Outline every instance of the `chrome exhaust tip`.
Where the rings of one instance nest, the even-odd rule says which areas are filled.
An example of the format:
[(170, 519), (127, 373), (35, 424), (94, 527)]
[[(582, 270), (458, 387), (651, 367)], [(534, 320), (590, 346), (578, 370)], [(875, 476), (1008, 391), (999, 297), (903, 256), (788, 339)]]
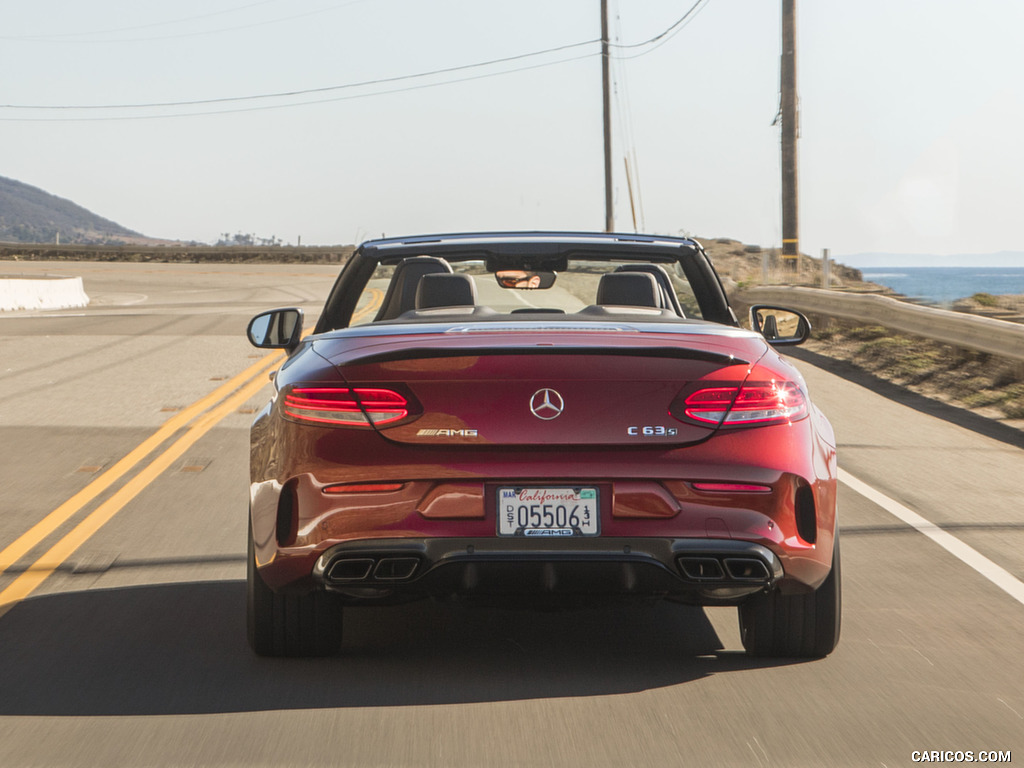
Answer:
[(341, 582), (345, 583), (362, 581), (368, 578), (374, 565), (374, 560), (369, 558), (338, 558), (331, 563), (325, 575), (326, 579), (331, 582)]
[(684, 575), (691, 580), (697, 581), (722, 580), (725, 576), (722, 566), (716, 557), (679, 557), (676, 562)]
[(385, 557), (380, 559), (373, 571), (373, 579), (381, 581), (395, 581), (408, 579), (412, 577), (419, 565), (419, 559), (415, 557)]
[(757, 558), (725, 558), (723, 562), (730, 578), (737, 581), (752, 582), (769, 582), (770, 574), (764, 562)]

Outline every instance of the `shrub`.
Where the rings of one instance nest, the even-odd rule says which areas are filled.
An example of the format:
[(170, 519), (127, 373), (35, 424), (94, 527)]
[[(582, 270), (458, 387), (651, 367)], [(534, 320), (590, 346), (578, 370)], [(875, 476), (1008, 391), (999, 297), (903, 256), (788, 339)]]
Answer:
[(997, 307), (999, 303), (998, 299), (994, 296), (988, 293), (981, 292), (973, 294), (971, 298), (978, 304), (985, 307)]
[(853, 340), (864, 341), (868, 341), (885, 338), (890, 336), (890, 331), (882, 326), (867, 326), (865, 327), (855, 327), (846, 332), (847, 337)]
[(989, 390), (981, 390), (962, 397), (962, 402), (969, 407), (973, 408), (989, 406), (1004, 402), (1007, 398), (1004, 392)]

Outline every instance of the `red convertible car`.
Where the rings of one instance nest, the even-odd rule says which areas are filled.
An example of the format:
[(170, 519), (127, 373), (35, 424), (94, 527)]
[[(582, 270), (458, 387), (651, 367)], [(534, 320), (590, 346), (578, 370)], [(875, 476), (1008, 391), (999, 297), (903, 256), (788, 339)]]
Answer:
[(661, 597), (694, 605), (737, 605), (743, 646), (759, 656), (823, 656), (834, 650), (840, 631), (840, 569), (836, 507), (836, 451), (833, 429), (811, 401), (802, 376), (774, 347), (803, 342), (811, 331), (805, 316), (779, 307), (751, 307), (751, 330), (741, 329), (712, 265), (697, 240), (653, 236), (567, 233), (483, 233), (374, 240), (361, 245), (342, 270), (311, 334), (304, 334), (299, 309), (275, 309), (254, 317), (247, 332), (252, 344), (289, 353), (274, 379), (275, 393), (252, 424), (247, 602), (249, 643), (261, 655), (325, 655), (339, 650), (345, 606), (390, 604), (426, 597), (541, 604)]

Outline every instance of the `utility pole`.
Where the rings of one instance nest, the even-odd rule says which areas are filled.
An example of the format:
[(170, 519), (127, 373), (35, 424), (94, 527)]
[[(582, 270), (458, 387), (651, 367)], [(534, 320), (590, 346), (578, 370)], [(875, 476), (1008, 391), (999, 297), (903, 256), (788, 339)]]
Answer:
[(628, 156), (623, 158), (627, 184), (633, 228), (634, 233), (639, 232), (637, 225), (637, 217), (632, 184), (631, 173)]
[(608, 16), (608, 0), (601, 0), (601, 29), (602, 63), (603, 108), (604, 156), (605, 214), (605, 232), (614, 232), (613, 191), (611, 145), (611, 109)]
[(795, 0), (782, 0), (782, 24), (781, 87), (782, 241), (782, 256), (788, 270), (796, 270), (799, 258), (797, 151), (797, 140), (799, 131), (796, 76), (796, 55)]

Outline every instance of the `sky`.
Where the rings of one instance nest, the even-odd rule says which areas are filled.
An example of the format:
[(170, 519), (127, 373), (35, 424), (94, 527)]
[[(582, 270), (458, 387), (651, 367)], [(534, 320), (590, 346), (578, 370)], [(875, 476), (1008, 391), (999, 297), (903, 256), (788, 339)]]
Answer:
[[(260, 0), (0, 0), (0, 175), (32, 184), (151, 237), (214, 242), (225, 233), (248, 233), (303, 244), (343, 244), (371, 237), (458, 231), (540, 229), (602, 230), (604, 207), (599, 0)], [(817, 257), (824, 248), (848, 264), (869, 253), (954, 255), (1015, 252), (1024, 267), (1024, 140), (1024, 3), (1019, 0), (797, 0), (799, 139), (800, 249)], [(611, 0), (615, 224), (618, 231), (733, 239), (773, 248), (781, 244), (779, 89), (781, 0)]]

